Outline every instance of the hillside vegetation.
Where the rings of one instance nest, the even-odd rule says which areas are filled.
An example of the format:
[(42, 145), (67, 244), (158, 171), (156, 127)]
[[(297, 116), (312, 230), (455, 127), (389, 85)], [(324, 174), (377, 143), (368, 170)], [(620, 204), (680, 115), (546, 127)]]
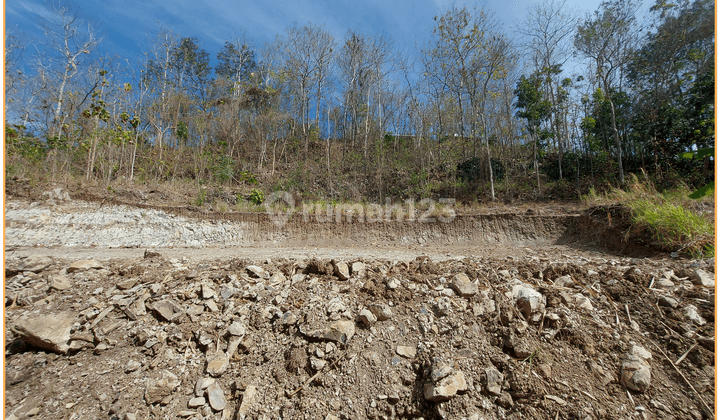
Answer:
[[(229, 40), (217, 54), (217, 66), (210, 66), (210, 54), (195, 39), (160, 28), (145, 57), (124, 61), (104, 53), (96, 35), (67, 8), (56, 8), (44, 47), (34, 52), (11, 34), (6, 34), (6, 80), (5, 178), (115, 189), (139, 186), (177, 189), (191, 204), (254, 208), (272, 191), (289, 191), (300, 199), (360, 202), (450, 197), (465, 205), (498, 201), (577, 200), (592, 190), (601, 193), (630, 186), (628, 173), (644, 176), (660, 192), (699, 187), (714, 179), (714, 156), (687, 160), (682, 153), (714, 146), (714, 42), (713, 3), (705, 0), (658, 3), (652, 8), (652, 26), (636, 22), (637, 1), (619, 0), (605, 3), (586, 17), (568, 15), (557, 1), (529, 10), (523, 34), (510, 39), (486, 10), (452, 8), (437, 18), (430, 43), (413, 57), (397, 52), (403, 49), (384, 37), (351, 31), (341, 40), (314, 24), (290, 28), (271, 45), (257, 46), (247, 39)], [(562, 65), (573, 55), (583, 59), (588, 71), (576, 75)]]

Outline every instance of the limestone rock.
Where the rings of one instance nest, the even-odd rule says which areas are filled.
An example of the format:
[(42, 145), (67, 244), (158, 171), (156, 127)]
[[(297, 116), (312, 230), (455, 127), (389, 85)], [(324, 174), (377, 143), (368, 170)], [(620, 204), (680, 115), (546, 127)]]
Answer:
[(675, 283), (671, 280), (667, 278), (660, 278), (655, 282), (655, 286), (658, 287), (667, 288), (671, 288), (675, 286)]
[(697, 285), (706, 287), (715, 288), (715, 280), (714, 275), (705, 271), (701, 269), (697, 269), (692, 273), (690, 277), (693, 283)]
[(261, 267), (253, 265), (250, 265), (246, 267), (246, 269), (251, 275), (257, 278), (267, 279), (270, 277), (266, 270), (265, 270)]
[(72, 284), (68, 277), (57, 274), (59, 275), (50, 275), (48, 278), (48, 283), (51, 288), (61, 291), (67, 290), (71, 288)]
[(166, 397), (171, 395), (181, 382), (175, 374), (167, 370), (163, 370), (156, 380), (148, 379), (145, 392), (145, 399), (148, 404), (156, 404), (161, 402)]
[(240, 290), (232, 286), (227, 285), (223, 285), (220, 289), (220, 296), (221, 298), (226, 300), (231, 298), (237, 294)]
[(174, 322), (180, 319), (181, 316), (184, 315), (184, 310), (179, 305), (174, 302), (170, 300), (162, 300), (157, 302), (153, 305), (153, 309), (160, 317), (166, 321), (170, 322)]
[(135, 278), (129, 278), (131, 279), (126, 279), (121, 281), (116, 284), (116, 287), (121, 290), (127, 290), (132, 288), (136, 284), (138, 280)]
[(430, 377), (431, 381), (436, 382), (448, 376), (454, 372), (452, 366), (445, 364), (441, 364), (435, 366), (431, 372), (431, 376)]
[(257, 389), (255, 385), (250, 385), (244, 391), (241, 404), (237, 412), (236, 419), (241, 420), (246, 418), (247, 413), (250, 409), (255, 403), (257, 399)]
[(475, 316), (482, 316), (486, 314), (491, 314), (495, 313), (496, 307), (495, 301), (491, 298), (487, 290), (480, 291), (480, 302), (473, 305), (472, 309)]
[(500, 406), (506, 409), (511, 409), (514, 404), (512, 397), (509, 393), (505, 391), (501, 393), (501, 395), (496, 399), (496, 403)]
[(514, 353), (516, 358), (521, 359), (525, 359), (531, 356), (536, 349), (535, 345), (528, 337), (524, 336), (521, 337), (515, 336), (511, 340), (507, 340), (506, 345), (512, 349)]
[(292, 275), (291, 280), (291, 284), (294, 285), (297, 283), (304, 281), (308, 276), (306, 274), (298, 273), (300, 274), (296, 274)]
[(141, 367), (142, 365), (141, 363), (135, 360), (131, 359), (125, 364), (124, 369), (125, 373), (130, 373), (135, 371)]
[(355, 326), (354, 322), (350, 321), (337, 321), (331, 324), (325, 336), (332, 341), (340, 342), (344, 344), (347, 344), (353, 336), (355, 332)]
[(366, 267), (364, 263), (362, 262), (353, 262), (351, 266), (351, 273), (356, 277), (360, 278), (364, 278), (366, 274)]
[(274, 273), (268, 282), (270, 286), (277, 287), (287, 281), (287, 279), (284, 274), (280, 271), (279, 271), (275, 273)]
[(497, 396), (501, 395), (502, 385), (504, 378), (503, 374), (493, 367), (485, 368), (486, 378), (486, 387), (490, 393)]
[(666, 307), (675, 308), (679, 305), (679, 301), (676, 299), (672, 297), (666, 296), (660, 296), (658, 303), (660, 307), (661, 306)]
[(143, 295), (134, 302), (130, 304), (125, 312), (131, 320), (133, 320), (146, 314), (146, 307), (145, 302), (149, 295)]
[(304, 335), (310, 338), (339, 342), (346, 345), (355, 334), (355, 325), (353, 321), (342, 320), (331, 323), (328, 327), (319, 330), (315, 330), (307, 332), (301, 331)]
[(205, 405), (206, 401), (204, 397), (193, 397), (188, 403), (188, 408), (195, 408), (200, 407)]
[(73, 263), (67, 268), (67, 272), (70, 273), (92, 269), (102, 269), (103, 265), (99, 262), (95, 260), (80, 260)]
[(203, 377), (201, 377), (197, 380), (194, 391), (194, 395), (197, 397), (203, 396), (206, 389), (216, 381), (215, 379), (211, 378)]
[(228, 346), (226, 352), (227, 357), (230, 358), (234, 355), (243, 339), (242, 337), (237, 336), (233, 336), (228, 339)]
[(14, 323), (14, 329), (22, 340), (33, 346), (44, 349), (63, 354), (67, 353), (69, 349), (70, 334), (72, 326), (75, 321), (75, 314), (66, 312), (43, 315), (37, 315), (21, 318)]
[(577, 293), (573, 295), (572, 296), (575, 306), (589, 312), (594, 310), (592, 309), (594, 309), (591, 302), (589, 298), (580, 293)]
[(246, 334), (247, 330), (245, 324), (240, 321), (234, 321), (228, 328), (228, 333), (229, 333), (234, 336), (243, 336)]
[(398, 346), (396, 350), (397, 354), (403, 357), (410, 359), (414, 359), (417, 351), (415, 347), (405, 346), (400, 345), (402, 346)]
[(515, 299), (520, 310), (526, 318), (530, 318), (532, 314), (541, 310), (545, 307), (545, 297), (527, 284), (518, 284), (512, 287), (512, 295)]
[(435, 307), (441, 316), (447, 316), (452, 312), (453, 308), (452, 302), (450, 298), (446, 296), (439, 298), (435, 304)]
[(694, 305), (690, 304), (685, 307), (684, 312), (685, 315), (689, 320), (698, 325), (701, 326), (708, 322), (698, 313), (698, 308)]
[(386, 285), (388, 289), (389, 289), (393, 290), (399, 288), (401, 284), (399, 280), (395, 278), (389, 278)]
[(631, 350), (625, 357), (621, 365), (620, 374), (620, 383), (629, 389), (640, 392), (645, 392), (650, 385), (651, 379), (651, 368), (649, 361), (653, 355), (641, 346), (634, 346)]
[(214, 381), (207, 389), (208, 402), (209, 402), (211, 408), (216, 411), (220, 411), (224, 409), (227, 405), (227, 401), (225, 397), (224, 393), (217, 381)]
[(197, 341), (200, 346), (204, 348), (207, 348), (214, 343), (214, 337), (203, 330), (195, 330), (194, 333)]
[(205, 301), (205, 306), (212, 312), (219, 312), (219, 309), (217, 305), (214, 300), (209, 300)]
[(334, 260), (332, 260), (332, 264), (334, 269), (334, 274), (341, 280), (348, 280), (350, 277), (349, 267), (348, 267), (347, 263)]
[(460, 371), (456, 371), (456, 372), (442, 379), (435, 384), (431, 383), (426, 384), (424, 388), (424, 394), (426, 399), (430, 401), (444, 401), (448, 400), (459, 392), (467, 390), (467, 383), (464, 374)]
[(558, 277), (554, 282), (555, 286), (562, 287), (572, 287), (575, 283), (569, 275), (565, 275), (565, 276)]
[(327, 363), (326, 361), (313, 356), (314, 357), (310, 357), (310, 364), (313, 370), (318, 371), (322, 370), (326, 365)]
[(366, 325), (371, 325), (377, 321), (377, 317), (370, 311), (367, 309), (363, 309), (358, 315), (358, 319)]
[(220, 376), (226, 371), (229, 366), (229, 358), (225, 353), (221, 352), (208, 354), (207, 361), (206, 373), (214, 377)]
[(453, 288), (460, 296), (468, 298), (478, 293), (478, 286), (469, 279), (467, 275), (463, 273), (459, 273), (454, 276), (451, 284)]
[(201, 287), (202, 298), (205, 299), (211, 299), (216, 296), (216, 292), (215, 291), (210, 284), (204, 283), (203, 283)]
[(282, 317), (282, 321), (281, 321), (283, 325), (292, 325), (296, 324), (298, 320), (298, 316), (296, 313), (292, 312), (285, 312)]
[(10, 271), (19, 272), (28, 272), (38, 273), (44, 270), (51, 265), (53, 261), (50, 257), (42, 256), (30, 256), (20, 260), (14, 270)]
[(392, 316), (392, 312), (389, 306), (385, 304), (371, 304), (368, 309), (376, 316), (379, 321), (384, 321), (390, 319)]
[(346, 306), (340, 298), (332, 298), (328, 303), (326, 309), (327, 314), (330, 315), (334, 313), (343, 312), (347, 310)]

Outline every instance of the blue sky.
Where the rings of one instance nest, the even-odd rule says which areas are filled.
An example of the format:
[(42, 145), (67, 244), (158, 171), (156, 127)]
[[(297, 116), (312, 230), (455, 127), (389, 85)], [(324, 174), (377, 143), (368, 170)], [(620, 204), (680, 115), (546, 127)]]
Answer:
[[(158, 30), (160, 23), (182, 37), (197, 37), (213, 59), (224, 42), (245, 34), (258, 48), (292, 25), (312, 22), (323, 27), (341, 40), (349, 28), (370, 35), (380, 33), (392, 38), (396, 49), (412, 55), (428, 41), (434, 24), (433, 17), (441, 14), (452, 5), (475, 7), (484, 7), (495, 15), (504, 31), (511, 37), (524, 22), (527, 8), (539, 2), (528, 0), (451, 1), (447, 0), (366, 0), (358, 1), (336, 0), (296, 0), (292, 1), (272, 0), (240, 1), (230, 2), (225, 0), (115, 1), (86, 0), (77, 2), (80, 17), (93, 24), (103, 39), (103, 50), (121, 54), (127, 57), (138, 56), (148, 48), (147, 43), (149, 35)], [(6, 0), (5, 5), (5, 27), (16, 35), (25, 35), (27, 42), (37, 42), (42, 34), (38, 21), (52, 14), (50, 5), (59, 3), (37, 0)], [(567, 0), (567, 6), (582, 13), (591, 12), (599, 6), (600, 0)]]

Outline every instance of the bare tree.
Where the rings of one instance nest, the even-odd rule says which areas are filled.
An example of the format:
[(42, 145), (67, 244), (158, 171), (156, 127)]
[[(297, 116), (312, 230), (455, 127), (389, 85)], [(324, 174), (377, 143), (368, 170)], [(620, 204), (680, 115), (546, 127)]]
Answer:
[(344, 105), (346, 133), (349, 127), (353, 148), (362, 123), (362, 132), (364, 136), (363, 147), (364, 156), (367, 157), (371, 127), (371, 120), (375, 117), (382, 121), (382, 94), (388, 72), (392, 70), (387, 68), (390, 64), (391, 44), (389, 40), (382, 36), (372, 38), (349, 30), (338, 57), (338, 66), (344, 89)]
[(215, 69), (218, 78), (224, 78), (232, 82), (232, 87), (231, 92), (234, 99), (239, 98), (243, 90), (243, 83), (249, 82), (252, 78), (253, 72), (257, 70), (257, 64), (255, 54), (250, 45), (250, 42), (244, 35), (237, 38), (232, 42), (226, 41), (221, 51), (217, 53), (218, 64)]
[[(302, 27), (293, 27), (288, 29), (285, 38), (277, 39), (285, 48), (285, 71), (291, 79), (292, 91), (296, 97), (303, 135), (305, 139), (305, 153), (307, 159), (309, 136), (310, 138), (310, 110), (311, 92), (314, 86), (317, 95), (315, 99), (316, 107), (320, 107), (320, 97), (323, 84), (327, 76), (333, 40), (331, 35), (323, 29), (315, 25), (309, 24)], [(319, 122), (319, 113), (315, 118)]]
[(12, 96), (17, 93), (23, 81), (24, 77), (23, 73), (19, 66), (20, 59), (25, 49), (25, 45), (14, 35), (8, 31), (5, 37), (5, 48), (4, 55), (5, 73), (4, 75), (6, 104), (12, 101)]
[(151, 87), (148, 93), (150, 102), (146, 108), (145, 120), (155, 129), (155, 145), (162, 148), (166, 133), (172, 128), (171, 103), (173, 98), (172, 83), (173, 50), (178, 46), (177, 36), (169, 29), (161, 28), (153, 41), (150, 51), (146, 52), (145, 68), (143, 72), (144, 84)]
[(321, 102), (324, 98), (323, 93), (323, 89), (328, 82), (328, 79), (332, 78), (332, 65), (335, 46), (335, 42), (334, 38), (329, 32), (322, 30), (316, 30), (313, 34), (315, 39), (314, 43), (316, 47), (313, 56), (315, 72), (316, 94), (315, 93), (316, 107), (315, 125), (319, 131), (320, 124)]
[(55, 101), (52, 124), (49, 131), (49, 137), (62, 138), (62, 130), (67, 118), (63, 111), (63, 107), (67, 88), (82, 66), (84, 58), (94, 50), (101, 40), (96, 37), (94, 30), (90, 24), (86, 24), (77, 17), (77, 13), (66, 6), (56, 6), (52, 20), (43, 22), (43, 26), (47, 37), (46, 41), (47, 53), (37, 55), (37, 66), (40, 72), (44, 73), (48, 79), (56, 81), (57, 87), (53, 96)]
[(459, 137), (463, 142), (468, 132), (473, 139), (473, 156), (477, 154), (477, 143), (474, 139), (480, 137), (484, 139), (488, 156), (488, 167), (490, 174), (491, 196), (495, 200), (493, 173), (489, 137), (489, 124), (486, 113), (489, 98), (493, 96), (495, 90), (501, 89), (501, 85), (496, 86), (496, 82), (507, 76), (508, 66), (512, 53), (512, 47), (508, 39), (496, 29), (496, 22), (482, 10), (473, 9), (473, 13), (464, 7), (460, 9), (453, 7), (442, 16), (436, 19), (437, 23), (430, 47), (423, 51), (426, 57), (425, 66), (425, 75), (435, 87), (436, 91), (450, 94), (456, 102), (458, 110), (456, 120)]

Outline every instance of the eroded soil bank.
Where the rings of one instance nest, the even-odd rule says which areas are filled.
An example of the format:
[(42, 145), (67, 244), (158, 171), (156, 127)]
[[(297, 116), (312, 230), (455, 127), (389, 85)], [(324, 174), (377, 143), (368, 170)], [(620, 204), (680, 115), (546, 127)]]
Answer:
[[(602, 217), (581, 214), (575, 210), (542, 209), (489, 214), (457, 215), (424, 218), (419, 210), (399, 221), (395, 215), (389, 214), (373, 218), (368, 213), (364, 219), (338, 211), (328, 214), (296, 214), (282, 220), (264, 213), (224, 213), (202, 212), (195, 208), (138, 204), (134, 206), (112, 204), (99, 197), (84, 195), (92, 201), (74, 200), (64, 191), (58, 189), (44, 194), (39, 201), (11, 200), (6, 204), (5, 221), (6, 250), (59, 256), (72, 251), (76, 256), (89, 255), (84, 249), (107, 249), (106, 255), (93, 258), (134, 257), (138, 252), (123, 252), (122, 249), (156, 247), (172, 249), (168, 255), (175, 257), (200, 255), (212, 248), (215, 256), (255, 256), (253, 249), (259, 248), (271, 253), (281, 249), (286, 253), (327, 256), (339, 255), (387, 256), (385, 251), (375, 254), (378, 249), (399, 253), (406, 259), (414, 255), (428, 255), (436, 258), (449, 253), (453, 256), (475, 254), (505, 255), (526, 247), (545, 250), (562, 248), (570, 252), (598, 252), (637, 256), (652, 255), (652, 250), (624, 243), (621, 231), (610, 228)], [(182, 252), (183, 248), (193, 248), (191, 252)]]

